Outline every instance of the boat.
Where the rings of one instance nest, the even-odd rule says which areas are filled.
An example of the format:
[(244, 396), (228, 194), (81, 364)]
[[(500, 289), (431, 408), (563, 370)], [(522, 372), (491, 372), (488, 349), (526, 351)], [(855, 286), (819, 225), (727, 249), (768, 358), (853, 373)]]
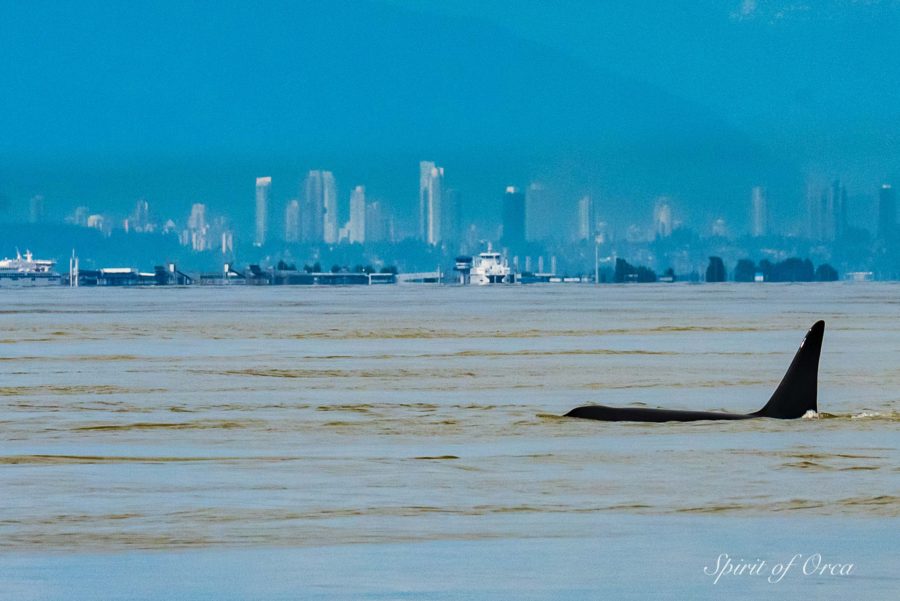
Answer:
[(485, 285), (492, 284), (513, 283), (514, 277), (507, 260), (500, 253), (490, 250), (483, 252), (471, 258), (470, 266), (466, 264), (465, 258), (461, 257), (457, 259), (457, 270), (464, 274), (464, 279), (469, 283), (476, 285)]
[(49, 260), (34, 259), (31, 251), (27, 249), (24, 256), (17, 250), (15, 259), (4, 258), (0, 263), (0, 288), (19, 287), (31, 287), (57, 285), (61, 284), (61, 275), (53, 270), (57, 261)]

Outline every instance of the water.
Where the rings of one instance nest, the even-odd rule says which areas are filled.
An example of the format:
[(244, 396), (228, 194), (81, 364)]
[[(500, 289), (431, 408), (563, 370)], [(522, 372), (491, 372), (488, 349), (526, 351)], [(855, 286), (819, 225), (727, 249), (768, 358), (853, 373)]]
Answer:
[[(386, 287), (382, 288), (50, 289), (0, 294), (0, 598), (84, 598), (565, 598), (644, 597), (665, 591), (695, 598), (740, 595), (888, 598), (900, 585), (895, 569), (900, 493), (898, 435), (900, 390), (900, 286), (892, 284), (766, 285), (537, 286), (509, 288)], [(820, 374), (820, 419), (650, 424), (605, 423), (556, 417), (576, 405), (590, 403), (747, 412), (761, 408), (781, 377), (807, 328), (818, 318), (827, 322)], [(850, 576), (791, 574), (773, 585), (761, 577), (735, 576), (715, 584), (703, 571), (722, 553), (775, 563), (820, 552), (826, 562), (855, 563)]]

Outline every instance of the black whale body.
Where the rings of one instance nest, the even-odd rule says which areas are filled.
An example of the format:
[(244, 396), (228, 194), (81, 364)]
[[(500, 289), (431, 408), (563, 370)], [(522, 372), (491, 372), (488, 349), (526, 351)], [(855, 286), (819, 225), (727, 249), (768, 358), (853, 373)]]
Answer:
[(801, 417), (809, 411), (817, 412), (817, 372), (825, 324), (820, 320), (813, 325), (806, 335), (784, 377), (766, 405), (757, 412), (746, 414), (736, 414), (720, 412), (694, 411), (642, 408), (622, 408), (593, 405), (578, 407), (568, 412), (566, 416), (571, 417), (608, 421), (658, 422), (716, 420), (736, 420), (767, 417), (781, 419), (795, 419)]

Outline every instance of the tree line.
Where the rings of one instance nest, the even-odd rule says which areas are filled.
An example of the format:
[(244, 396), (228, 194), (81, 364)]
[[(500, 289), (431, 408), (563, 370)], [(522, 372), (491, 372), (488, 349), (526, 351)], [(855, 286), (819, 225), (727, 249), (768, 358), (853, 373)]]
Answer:
[[(836, 269), (827, 263), (815, 267), (810, 260), (793, 257), (774, 263), (765, 259), (757, 263), (748, 259), (739, 260), (732, 273), (732, 280), (736, 282), (755, 282), (758, 275), (764, 282), (825, 282), (838, 280), (839, 275)], [(655, 282), (660, 279), (655, 271), (645, 266), (635, 266), (617, 257), (611, 280), (616, 283), (636, 282), (640, 283)], [(723, 282), (729, 280), (727, 270), (721, 257), (711, 256), (705, 274), (705, 282)], [(674, 281), (676, 276), (670, 267), (664, 273), (663, 281)], [(700, 279), (698, 274), (694, 279)]]

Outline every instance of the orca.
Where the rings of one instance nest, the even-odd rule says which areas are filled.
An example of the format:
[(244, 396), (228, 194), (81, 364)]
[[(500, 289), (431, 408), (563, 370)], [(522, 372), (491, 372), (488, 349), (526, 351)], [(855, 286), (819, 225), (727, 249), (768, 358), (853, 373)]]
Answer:
[(737, 420), (759, 418), (794, 419), (800, 418), (810, 411), (817, 412), (817, 377), (819, 360), (825, 325), (820, 319), (809, 329), (781, 382), (765, 406), (755, 413), (741, 414), (718, 412), (641, 408), (623, 408), (592, 405), (578, 407), (565, 414), (566, 417), (611, 421), (655, 422), (717, 420)]

